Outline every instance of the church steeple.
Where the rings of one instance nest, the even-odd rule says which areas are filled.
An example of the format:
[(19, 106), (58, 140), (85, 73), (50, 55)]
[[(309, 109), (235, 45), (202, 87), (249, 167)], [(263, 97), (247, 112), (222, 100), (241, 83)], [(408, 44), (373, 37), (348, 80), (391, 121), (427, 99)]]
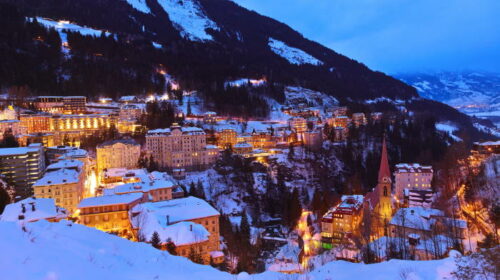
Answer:
[(384, 135), (383, 141), (381, 158), (378, 176), (378, 183), (386, 183), (390, 182), (391, 175), (389, 165), (387, 151), (385, 136)]

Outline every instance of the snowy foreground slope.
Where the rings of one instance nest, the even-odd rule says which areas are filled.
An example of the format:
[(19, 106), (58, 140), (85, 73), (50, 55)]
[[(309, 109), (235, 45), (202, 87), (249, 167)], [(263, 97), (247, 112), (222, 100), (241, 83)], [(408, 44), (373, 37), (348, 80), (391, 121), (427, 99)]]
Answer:
[(215, 279), (219, 280), (230, 279), (270, 279), (274, 280), (289, 279), (306, 280), (333, 279), (337, 280), (368, 279), (373, 280), (400, 279), (402, 271), (414, 279), (450, 279), (450, 273), (455, 267), (453, 258), (436, 261), (402, 261), (394, 260), (384, 263), (368, 265), (351, 263), (340, 261), (329, 263), (306, 275), (286, 275), (270, 272), (254, 275), (241, 274), (233, 275), (219, 271), (211, 267), (195, 264), (184, 258), (170, 255), (166, 252), (159, 251), (146, 244), (136, 243), (83, 226), (65, 221), (54, 223), (42, 221), (25, 225), (25, 231), (19, 224), (11, 222), (0, 222), (0, 247), (2, 251), (0, 255), (0, 267), (7, 279), (73, 279), (177, 279)]

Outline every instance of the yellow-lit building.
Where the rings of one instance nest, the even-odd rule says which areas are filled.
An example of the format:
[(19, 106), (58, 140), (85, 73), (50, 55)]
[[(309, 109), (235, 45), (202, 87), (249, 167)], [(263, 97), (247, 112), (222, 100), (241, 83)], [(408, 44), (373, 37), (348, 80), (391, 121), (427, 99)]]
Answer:
[(97, 167), (99, 172), (105, 169), (116, 168), (133, 168), (137, 167), (138, 162), (140, 155), (141, 146), (132, 139), (121, 139), (117, 140), (108, 141), (97, 146)]
[(55, 204), (66, 209), (71, 213), (75, 212), (78, 204), (83, 197), (83, 184), (84, 178), (82, 178), (82, 170), (68, 169), (63, 168), (52, 171), (46, 172), (44, 176), (33, 184), (34, 196), (38, 198), (51, 198), (55, 200)]
[[(220, 213), (205, 201), (194, 197), (188, 197), (184, 198), (176, 199), (165, 201), (144, 203), (135, 207), (131, 212), (131, 218), (134, 228), (142, 239), (149, 241), (152, 235), (155, 231), (160, 235), (160, 240), (163, 242), (170, 238), (175, 245), (177, 254), (181, 256), (189, 257), (192, 250), (200, 256), (205, 264), (209, 264), (211, 256), (217, 256), (220, 251), (220, 240), (219, 219)], [(183, 233), (179, 237), (179, 233)]]
[(22, 126), (19, 120), (1, 120), (0, 123), (0, 140), (3, 139), (4, 133), (8, 132), (12, 133), (12, 135), (16, 136), (24, 134), (28, 131), (27, 130), (24, 126)]
[(171, 128), (151, 130), (146, 134), (146, 148), (152, 155), (154, 160), (158, 163), (160, 167), (171, 169), (177, 169), (181, 168), (190, 169), (199, 169), (206, 168), (215, 162), (218, 156), (219, 151), (216, 146), (206, 144), (206, 134), (201, 128), (193, 127), (181, 127), (174, 124)]
[(223, 129), (223, 130), (217, 133), (217, 143), (219, 147), (224, 149), (233, 147), (233, 146), (237, 144), (237, 132), (233, 129)]
[(331, 244), (346, 241), (356, 235), (362, 220), (363, 212), (363, 195), (343, 195), (341, 201), (337, 206), (330, 209), (322, 218), (321, 222), (322, 232), (321, 232), (323, 247), (326, 248), (331, 248)]
[(21, 114), (19, 118), (22, 126), (26, 127), (27, 131), (25, 132), (29, 134), (36, 133), (42, 133), (50, 131), (50, 123), (51, 115), (45, 113), (43, 114)]
[(128, 193), (130, 194), (116, 195), (108, 195), (86, 198), (82, 200), (78, 206), (79, 211), (79, 223), (91, 227), (107, 232), (115, 233), (123, 237), (134, 239), (134, 233), (130, 222), (128, 212), (136, 205), (145, 201), (146, 199), (142, 193)]

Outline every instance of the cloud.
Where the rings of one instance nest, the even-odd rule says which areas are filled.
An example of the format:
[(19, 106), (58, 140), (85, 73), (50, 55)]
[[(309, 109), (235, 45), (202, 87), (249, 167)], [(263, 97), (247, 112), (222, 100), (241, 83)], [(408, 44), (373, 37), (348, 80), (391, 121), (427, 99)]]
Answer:
[(477, 70), (500, 71), (500, 21), (498, 13), (500, 9), (500, 1), (496, 0), (270, 0), (233, 0), (243, 6), (286, 23), (306, 36), (350, 57), (358, 60), (375, 69), (391, 73), (398, 72), (433, 70), (459, 70), (472, 69)]

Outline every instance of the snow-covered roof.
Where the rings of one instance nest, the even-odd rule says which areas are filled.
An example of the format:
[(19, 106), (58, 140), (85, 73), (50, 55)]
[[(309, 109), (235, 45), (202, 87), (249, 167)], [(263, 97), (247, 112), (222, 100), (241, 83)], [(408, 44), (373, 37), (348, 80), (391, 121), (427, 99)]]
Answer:
[(117, 140), (113, 140), (107, 141), (98, 145), (97, 148), (100, 148), (110, 146), (117, 144), (131, 145), (136, 146), (141, 146), (133, 139), (115, 139)]
[(117, 168), (111, 168), (107, 170), (106, 169), (104, 177), (129, 177), (127, 178), (133, 177), (138, 178), (140, 181), (145, 182), (149, 182), (150, 178), (146, 169), (137, 169)]
[(5, 156), (22, 155), (34, 152), (38, 152), (39, 150), (39, 148), (31, 147), (18, 147), (14, 148), (0, 148), (0, 156)]
[(395, 165), (396, 171), (396, 172), (400, 173), (407, 172), (412, 172), (410, 173), (416, 172), (420, 173), (424, 172), (428, 173), (427, 172), (433, 173), (432, 166), (427, 166), (421, 165), (417, 163), (400, 163)]
[(183, 133), (181, 134), (188, 134), (192, 135), (199, 134), (197, 135), (204, 134), (206, 133), (201, 128), (195, 127), (170, 127), (172, 128), (167, 128), (150, 130), (148, 131), (147, 136), (157, 134), (162, 134), (169, 135), (171, 134), (173, 130), (178, 129)]
[(135, 96), (123, 96), (121, 97), (120, 97), (119, 101), (133, 101), (137, 99), (137, 97)]
[(143, 195), (142, 193), (127, 193), (129, 194), (115, 195), (107, 195), (87, 198), (83, 199), (78, 206), (78, 208), (82, 208), (100, 206), (109, 205), (124, 204), (128, 204), (136, 201), (142, 199)]
[(207, 202), (198, 198), (189, 196), (189, 197), (157, 202), (151, 202), (143, 203), (134, 207), (131, 212), (136, 213), (145, 212), (154, 213), (158, 216), (166, 217), (168, 214), (170, 223), (174, 223), (182, 221), (187, 221), (207, 217), (220, 215), (220, 213)]
[(82, 170), (84, 165), (82, 161), (71, 159), (64, 159), (66, 160), (61, 160), (55, 163), (51, 164), (47, 167), (47, 171), (52, 171), (60, 169), (71, 169)]
[[(15, 203), (9, 204), (6, 206), (2, 215), (0, 215), (0, 221), (21, 221), (32, 222), (44, 219), (60, 219), (67, 218), (68, 214), (64, 208), (60, 208), (56, 206), (54, 200), (50, 198), (36, 198), (30, 197)], [(25, 210), (23, 213), (23, 204)], [(23, 218), (19, 219), (22, 214)]]
[(444, 213), (441, 211), (436, 209), (419, 207), (410, 207), (408, 208), (403, 208), (399, 209), (393, 217), (390, 222), (391, 225), (403, 226), (405, 227), (428, 231), (435, 224), (436, 220), (431, 218), (434, 216), (438, 216), (443, 217)]
[(159, 179), (161, 180), (152, 180), (148, 182), (127, 183), (122, 185), (119, 185), (113, 188), (109, 189), (104, 189), (104, 194), (108, 195), (119, 194), (138, 192), (148, 192), (157, 189), (170, 188), (174, 187), (174, 183), (169, 180)]
[(58, 169), (54, 171), (47, 172), (44, 176), (36, 181), (33, 185), (33, 187), (45, 186), (54, 185), (67, 184), (78, 183), (79, 179), (80, 172), (73, 169), (66, 169)]
[(177, 246), (185, 245), (207, 241), (209, 238), (210, 233), (201, 225), (193, 222), (185, 221), (167, 225), (166, 217), (159, 215), (155, 215), (155, 213), (146, 212), (132, 218), (132, 222), (134, 227), (138, 228), (139, 232), (146, 240), (150, 240), (154, 232), (158, 233), (162, 244), (165, 243), (169, 240)]
[(235, 143), (234, 148), (250, 148), (254, 147), (250, 144), (246, 142), (240, 142), (236, 144)]

